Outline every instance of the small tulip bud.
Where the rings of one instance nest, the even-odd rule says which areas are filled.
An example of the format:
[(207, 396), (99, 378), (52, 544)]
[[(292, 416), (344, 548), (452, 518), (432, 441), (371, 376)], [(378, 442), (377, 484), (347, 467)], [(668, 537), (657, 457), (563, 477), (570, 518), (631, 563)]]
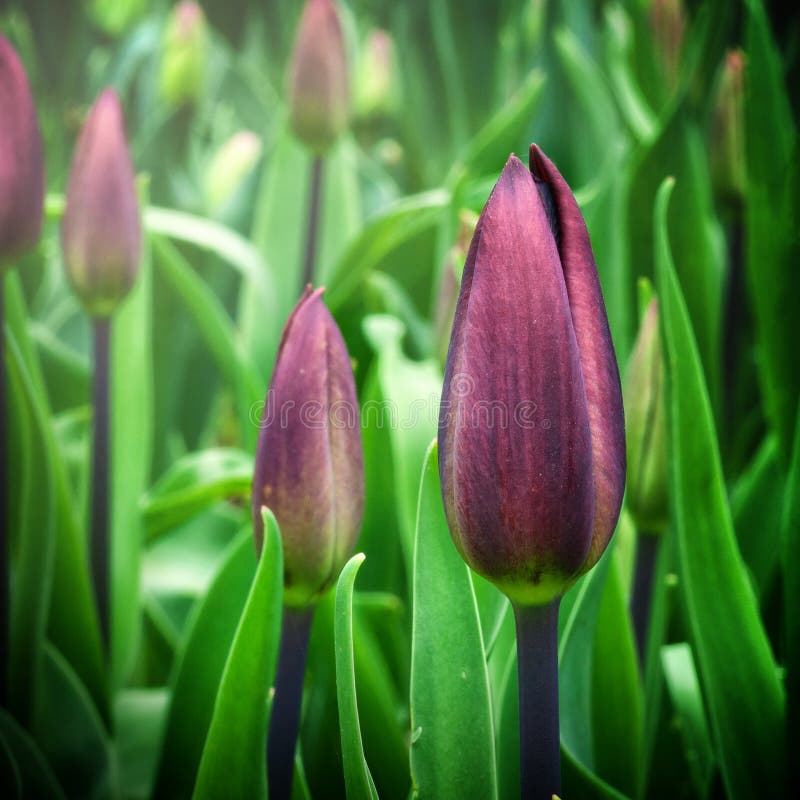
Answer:
[(363, 47), (358, 71), (356, 87), (356, 108), (358, 116), (363, 117), (392, 113), (396, 99), (395, 92), (395, 81), (396, 71), (393, 40), (387, 30), (375, 29), (369, 33)]
[(12, 263), (14, 259), (38, 242), (42, 224), (44, 191), (44, 171), (42, 146), (36, 111), (25, 72), (17, 55), (8, 41), (0, 34), (0, 141), (0, 269)]
[(469, 565), (494, 583), (518, 605), (548, 604), (599, 559), (615, 528), (624, 489), (625, 469), (624, 421), (618, 370), (588, 232), (573, 194), (556, 168), (535, 145), (531, 146), (530, 170), (511, 155), (481, 214), (466, 261), (447, 360), (439, 424), (439, 464), (446, 515), (455, 544)]
[(666, 78), (670, 85), (674, 85), (677, 80), (680, 68), (683, 43), (686, 25), (686, 14), (683, 0), (653, 0), (650, 13), (650, 20), (657, 52)]
[(291, 59), (289, 81), (290, 124), (295, 135), (314, 152), (321, 153), (327, 150), (347, 126), (349, 111), (349, 89), (345, 48), (339, 16), (335, 0), (307, 0), (301, 19)]
[(646, 310), (627, 371), (624, 389), (626, 420), (628, 485), (626, 505), (641, 533), (659, 533), (667, 526), (669, 516), (666, 467), (664, 389), (664, 371), (660, 343), (657, 300), (653, 299)]
[(96, 26), (105, 33), (111, 36), (118, 36), (126, 31), (143, 16), (147, 9), (147, 0), (89, 0), (88, 5), (89, 15)]
[(133, 166), (130, 158), (119, 99), (113, 90), (107, 89), (99, 97), (90, 111), (76, 145), (66, 196), (66, 205), (62, 223), (62, 246), (67, 274), (74, 290), (90, 314), (98, 316), (109, 316), (134, 284), (139, 267), (141, 248), (141, 227)]
[(165, 34), (160, 76), (160, 88), (162, 96), (168, 104), (177, 107), (192, 103), (201, 95), (207, 51), (207, 31), (205, 15), (200, 5), (190, 0), (184, 0), (174, 7)]
[(240, 131), (223, 143), (213, 156), (207, 169), (204, 184), (206, 202), (213, 213), (219, 212), (234, 196), (244, 181), (251, 172), (261, 156), (262, 146), (260, 138), (252, 131)]
[(261, 550), (263, 535), (261, 508), (266, 505), (274, 514), (281, 529), (284, 557), (284, 604), (296, 607), (311, 604), (331, 586), (354, 549), (363, 515), (364, 495), (364, 476), (359, 413), (353, 374), (345, 343), (336, 324), (322, 300), (322, 288), (313, 292), (309, 286), (287, 321), (282, 337), (265, 405), (257, 451), (252, 496), (254, 533), (257, 550)]
[(741, 202), (745, 195), (747, 180), (745, 137), (744, 104), (745, 59), (742, 50), (728, 52), (722, 69), (713, 108), (710, 150), (710, 162), (715, 187), (723, 199)]

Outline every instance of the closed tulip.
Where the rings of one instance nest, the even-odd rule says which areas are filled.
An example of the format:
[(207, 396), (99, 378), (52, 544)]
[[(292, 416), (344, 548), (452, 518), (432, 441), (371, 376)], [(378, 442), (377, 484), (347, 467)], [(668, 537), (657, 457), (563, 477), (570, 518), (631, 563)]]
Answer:
[(7, 265), (37, 242), (41, 231), (44, 193), (44, 171), (42, 145), (36, 112), (25, 71), (16, 53), (8, 41), (0, 34), (0, 149), (0, 268)]
[(298, 608), (313, 603), (334, 582), (354, 548), (363, 515), (364, 479), (359, 413), (354, 380), (348, 353), (339, 329), (322, 301), (322, 289), (313, 291), (308, 287), (285, 325), (265, 406), (258, 446), (252, 496), (255, 540), (260, 552), (263, 535), (261, 506), (270, 507), (280, 526), (284, 552), (284, 603)]
[(530, 151), (530, 170), (512, 154), (481, 213), (466, 261), (447, 360), (439, 426), (439, 464), (446, 515), (455, 545), (471, 568), (495, 583), (518, 606), (548, 604), (600, 558), (615, 528), (624, 489), (625, 451), (623, 410), (618, 370), (588, 232), (573, 194), (553, 163), (534, 144)]
[(66, 196), (66, 206), (62, 224), (62, 244), (67, 275), (74, 290), (90, 314), (101, 317), (110, 315), (133, 286), (138, 272), (141, 249), (141, 227), (134, 173), (125, 132), (122, 108), (115, 92), (107, 88), (95, 102), (81, 131), (74, 155)]

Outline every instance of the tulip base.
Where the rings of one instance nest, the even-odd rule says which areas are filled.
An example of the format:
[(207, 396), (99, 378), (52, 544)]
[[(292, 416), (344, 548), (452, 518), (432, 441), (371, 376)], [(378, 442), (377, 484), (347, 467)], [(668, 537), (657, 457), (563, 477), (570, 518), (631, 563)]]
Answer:
[(322, 156), (316, 155), (312, 163), (307, 228), (306, 232), (305, 253), (302, 282), (300, 287), (301, 293), (306, 286), (313, 283), (318, 235), (320, 212), (323, 163)]
[(558, 690), (558, 618), (560, 597), (545, 606), (514, 606), (517, 638), (519, 701), (521, 799), (526, 800), (549, 800), (561, 792), (560, 746)]
[(289, 800), (291, 794), (296, 745), (299, 730), (303, 687), (308, 646), (314, 610), (312, 606), (303, 608), (284, 607), (274, 698), (272, 702), (267, 744), (267, 761), (268, 795), (271, 800)]
[(4, 291), (6, 274), (0, 273), (0, 707), (7, 708), (8, 694), (8, 682), (10, 651), (10, 548), (9, 534), (7, 471), (8, 447), (7, 407), (6, 392), (5, 321)]
[(637, 541), (634, 580), (631, 598), (631, 615), (640, 665), (644, 667), (653, 590), (653, 584), (656, 562), (659, 550), (660, 536), (640, 532)]
[(110, 652), (110, 602), (109, 585), (110, 581), (109, 536), (109, 374), (110, 319), (98, 318), (93, 321), (94, 351), (93, 405), (93, 432), (90, 549), (91, 571), (102, 639), (107, 658)]

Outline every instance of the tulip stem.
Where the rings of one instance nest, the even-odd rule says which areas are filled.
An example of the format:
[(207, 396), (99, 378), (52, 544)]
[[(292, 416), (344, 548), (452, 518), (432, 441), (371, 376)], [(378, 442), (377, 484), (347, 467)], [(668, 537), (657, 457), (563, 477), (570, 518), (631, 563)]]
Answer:
[(10, 560), (9, 518), (7, 480), (8, 438), (6, 388), (5, 323), (4, 289), (5, 285), (5, 275), (0, 273), (0, 708), (6, 708), (8, 704), (8, 683), (10, 652)]
[(107, 657), (110, 651), (109, 544), (109, 362), (110, 318), (97, 318), (93, 320), (94, 352), (93, 405), (94, 413), (91, 496), (92, 500), (91, 513), (90, 555), (93, 584), (103, 644)]
[(307, 651), (314, 611), (314, 606), (303, 608), (284, 608), (277, 672), (268, 733), (267, 756), (268, 794), (270, 800), (289, 800), (291, 793), (296, 745), (299, 729)]
[(651, 608), (653, 581), (660, 540), (659, 536), (640, 532), (637, 541), (635, 571), (633, 589), (631, 597), (631, 614), (640, 666), (644, 668)]
[(311, 169), (310, 194), (309, 198), (305, 256), (302, 282), (300, 288), (301, 294), (306, 285), (313, 283), (315, 267), (320, 212), (323, 163), (322, 157), (318, 155), (314, 157)]
[(545, 606), (514, 606), (517, 637), (519, 704), (521, 797), (525, 800), (551, 800), (553, 795), (560, 795), (561, 787), (558, 685), (558, 618), (560, 598), (556, 598)]

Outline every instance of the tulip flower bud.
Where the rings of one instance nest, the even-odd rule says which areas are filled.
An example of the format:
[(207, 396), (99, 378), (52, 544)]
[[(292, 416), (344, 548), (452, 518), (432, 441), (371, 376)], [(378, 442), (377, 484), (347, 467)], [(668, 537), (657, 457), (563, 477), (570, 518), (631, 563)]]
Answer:
[(657, 52), (660, 58), (664, 73), (670, 84), (674, 84), (677, 80), (681, 61), (681, 55), (686, 25), (686, 15), (683, 0), (653, 0), (650, 13), (650, 20)]
[(118, 36), (130, 28), (147, 11), (147, 0), (88, 0), (88, 13), (95, 25), (105, 33), (111, 36)]
[(355, 546), (363, 514), (364, 478), (359, 412), (353, 375), (347, 350), (338, 327), (322, 301), (322, 289), (313, 291), (308, 286), (284, 328), (266, 402), (257, 451), (252, 497), (255, 544), (260, 553), (263, 538), (262, 505), (273, 511), (281, 529), (284, 557), (284, 604), (296, 607), (313, 603), (336, 579)]
[(724, 199), (741, 202), (744, 197), (747, 181), (745, 140), (744, 99), (745, 62), (743, 51), (737, 50), (728, 53), (724, 62), (713, 108), (710, 149), (710, 159), (713, 181), (718, 192)]
[(343, 36), (335, 0), (307, 0), (301, 19), (289, 69), (289, 88), (290, 124), (295, 135), (314, 152), (321, 153), (328, 149), (347, 126), (349, 111), (349, 90), (346, 57)]
[(207, 33), (205, 15), (200, 5), (190, 0), (184, 0), (174, 7), (165, 35), (160, 77), (160, 86), (161, 94), (168, 104), (176, 107), (194, 102), (201, 95), (207, 48)]
[(90, 111), (77, 142), (66, 195), (66, 205), (62, 223), (62, 246), (67, 274), (74, 290), (90, 314), (98, 316), (109, 316), (134, 284), (139, 266), (141, 247), (141, 228), (134, 174), (124, 128), (124, 120), (119, 100), (114, 90), (106, 89), (99, 97)]
[(214, 154), (206, 171), (204, 186), (206, 201), (212, 212), (217, 213), (230, 201), (259, 160), (262, 150), (261, 139), (252, 131), (240, 131), (228, 139)]
[(38, 241), (42, 225), (44, 190), (44, 172), (42, 147), (36, 111), (24, 69), (10, 43), (0, 34), (0, 158), (0, 269), (11, 263), (14, 259)]
[(615, 528), (624, 489), (625, 469), (624, 421), (618, 370), (588, 233), (573, 194), (556, 168), (535, 145), (531, 146), (530, 171), (512, 154), (481, 213), (466, 261), (447, 360), (439, 423), (439, 465), (445, 510), (454, 543), (470, 566), (495, 584), (517, 605), (548, 604), (599, 559)]
[(626, 419), (628, 489), (626, 505), (641, 533), (659, 533), (666, 527), (669, 514), (667, 490), (665, 413), (664, 408), (664, 369), (660, 345), (657, 299), (653, 299), (646, 310), (627, 371), (624, 392)]
[(356, 110), (359, 117), (369, 117), (374, 115), (391, 113), (395, 102), (395, 81), (396, 71), (393, 40), (387, 30), (375, 29), (369, 33), (363, 48), (358, 71), (356, 89)]

